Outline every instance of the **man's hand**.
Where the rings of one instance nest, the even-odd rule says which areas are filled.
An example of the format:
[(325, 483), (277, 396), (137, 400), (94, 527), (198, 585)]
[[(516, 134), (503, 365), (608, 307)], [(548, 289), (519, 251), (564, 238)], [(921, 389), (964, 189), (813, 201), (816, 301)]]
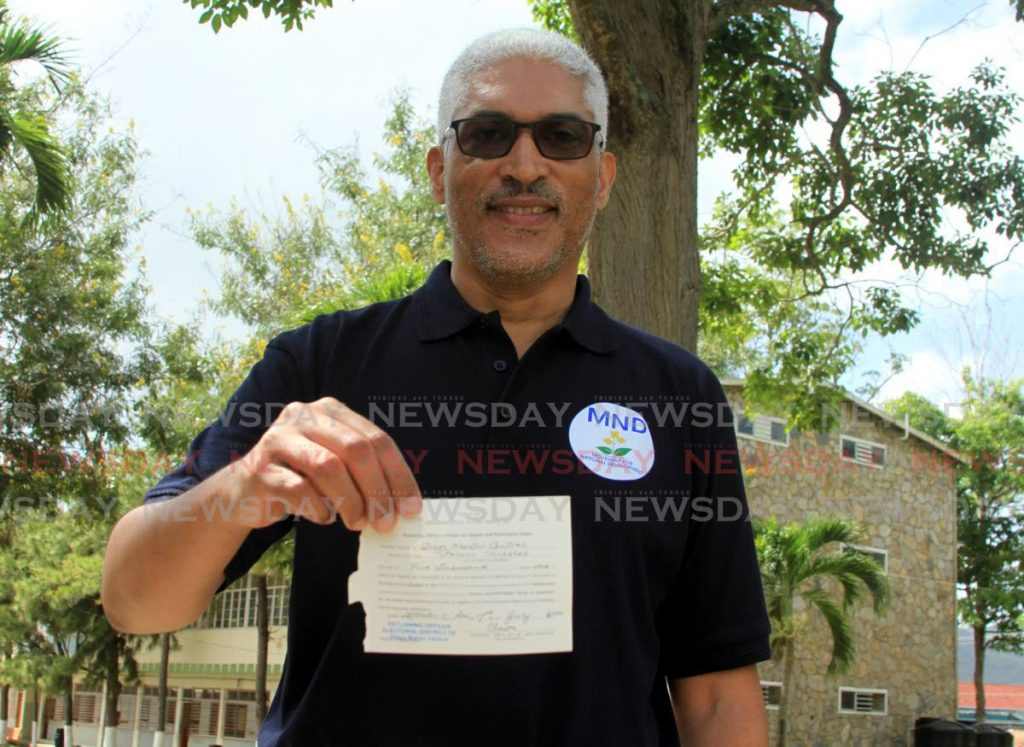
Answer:
[(339, 516), (349, 529), (360, 530), (370, 523), (377, 531), (389, 531), (394, 525), (398, 514), (408, 517), (416, 514), (422, 509), (422, 496), (412, 473), (397, 446), (386, 432), (332, 397), (313, 402), (289, 404), (248, 454), (228, 468), (232, 473), (229, 517), (234, 522), (252, 528), (270, 525), (287, 515), (300, 516), (318, 524), (329, 524)]
[(757, 670), (754, 665), (745, 667), (683, 678), (671, 679), (669, 683), (681, 744), (685, 747), (768, 747), (768, 725)]
[(107, 615), (115, 630), (141, 634), (164, 632), (188, 625), (200, 615), (224, 580), (224, 570), (252, 529), (267, 526), (290, 514), (326, 525), (340, 517), (350, 529), (359, 530), (371, 523), (379, 532), (393, 528), (398, 513), (410, 517), (422, 508), (422, 497), (412, 473), (394, 442), (384, 431), (332, 398), (313, 403), (288, 405), (251, 451), (243, 458), (222, 469), (178, 497), (137, 507), (121, 518), (111, 534), (106, 552), (101, 597)]

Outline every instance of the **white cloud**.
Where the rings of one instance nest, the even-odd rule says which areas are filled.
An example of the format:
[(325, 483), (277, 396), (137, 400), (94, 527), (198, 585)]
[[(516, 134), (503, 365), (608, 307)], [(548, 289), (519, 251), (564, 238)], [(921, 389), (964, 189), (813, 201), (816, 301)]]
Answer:
[(962, 389), (959, 376), (960, 362), (947, 360), (940, 351), (924, 350), (911, 355), (902, 372), (891, 379), (881, 388), (875, 400), (881, 402), (896, 398), (908, 390), (926, 397), (934, 403), (942, 407), (946, 403), (958, 403), (962, 397)]

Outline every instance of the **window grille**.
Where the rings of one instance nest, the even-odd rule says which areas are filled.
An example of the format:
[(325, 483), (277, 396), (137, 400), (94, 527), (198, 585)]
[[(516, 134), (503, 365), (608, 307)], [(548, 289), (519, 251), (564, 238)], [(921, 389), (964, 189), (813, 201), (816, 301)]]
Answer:
[(874, 559), (879, 565), (883, 573), (887, 573), (888, 569), (888, 551), (883, 549), (864, 545), (850, 544), (843, 543), (839, 546), (844, 550), (854, 550)]
[[(255, 580), (246, 575), (217, 596), (192, 627), (202, 629), (254, 627), (257, 621), (258, 597)], [(283, 579), (268, 579), (268, 618), (270, 626), (286, 626), (288, 621), (288, 604), (290, 593), (290, 585)]]
[(741, 415), (735, 421), (736, 431), (739, 436), (772, 443), (782, 446), (789, 446), (789, 435), (786, 429), (786, 420), (762, 415), (756, 416), (752, 420)]
[(844, 460), (871, 467), (882, 468), (886, 463), (886, 447), (880, 444), (848, 436), (840, 436), (840, 447), (841, 455)]
[(781, 701), (782, 684), (778, 682), (764, 681), (760, 681), (761, 689), (765, 707), (770, 710), (778, 710)]
[(839, 688), (839, 713), (883, 715), (887, 714), (887, 691), (858, 688)]

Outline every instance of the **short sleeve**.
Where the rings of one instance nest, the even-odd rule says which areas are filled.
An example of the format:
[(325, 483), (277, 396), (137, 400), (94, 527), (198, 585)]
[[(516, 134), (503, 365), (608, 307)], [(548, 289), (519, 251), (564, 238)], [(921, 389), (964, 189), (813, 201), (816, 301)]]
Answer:
[[(290, 402), (303, 399), (308, 393), (303, 391), (299, 367), (290, 351), (275, 340), (269, 343), (261, 360), (253, 367), (240, 387), (232, 394), (220, 416), (193, 439), (184, 460), (145, 494), (144, 502), (172, 500), (250, 451), (283, 408)], [(266, 550), (288, 532), (293, 522), (287, 518), (275, 524), (251, 531), (225, 570), (225, 582), (222, 589), (244, 574), (256, 563)]]
[(710, 456), (707, 470), (694, 472), (686, 544), (676, 582), (659, 611), (657, 622), (661, 645), (660, 669), (668, 678), (691, 676), (740, 667), (771, 658), (769, 642), (770, 629), (742, 477), (731, 411), (719, 382), (709, 372), (705, 400), (713, 405), (714, 414), (705, 420), (694, 417), (690, 447)]

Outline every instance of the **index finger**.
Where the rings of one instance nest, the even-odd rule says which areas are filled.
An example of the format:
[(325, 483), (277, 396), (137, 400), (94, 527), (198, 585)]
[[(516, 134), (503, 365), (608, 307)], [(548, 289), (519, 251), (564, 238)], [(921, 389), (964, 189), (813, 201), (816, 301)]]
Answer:
[(354, 413), (361, 422), (352, 425), (359, 428), (373, 445), (390, 493), (400, 514), (407, 517), (416, 515), (422, 507), (422, 494), (411, 470), (399, 448), (389, 434), (365, 418)]
[[(333, 422), (339, 422), (349, 429), (361, 434), (371, 445), (389, 494), (397, 508), (403, 516), (413, 516), (420, 512), (422, 504), (422, 494), (409, 466), (397, 445), (388, 433), (363, 416), (337, 401), (327, 401), (322, 403)], [(318, 429), (332, 440), (336, 432), (331, 429)]]

